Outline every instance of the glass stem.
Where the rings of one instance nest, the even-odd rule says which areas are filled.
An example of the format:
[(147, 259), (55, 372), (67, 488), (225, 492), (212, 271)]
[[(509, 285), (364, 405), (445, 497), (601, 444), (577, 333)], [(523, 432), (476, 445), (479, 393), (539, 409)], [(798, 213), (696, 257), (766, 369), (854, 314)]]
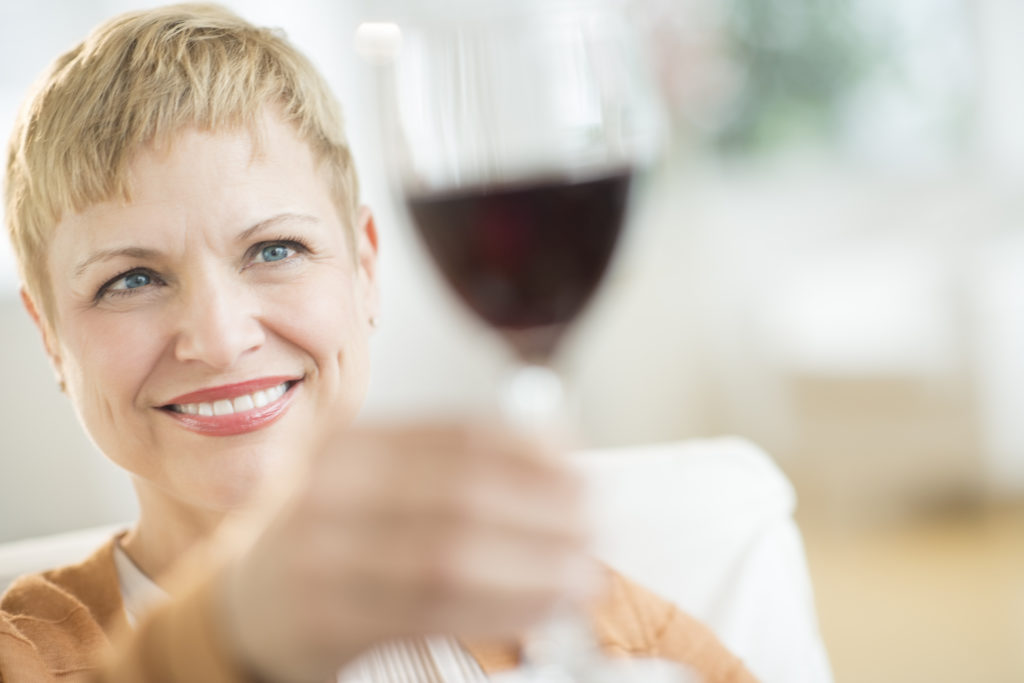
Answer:
[(536, 364), (523, 364), (515, 368), (508, 379), (501, 394), (501, 414), (508, 423), (529, 433), (552, 434), (559, 431), (564, 427), (565, 417), (565, 391), (563, 382), (559, 375), (549, 367)]
[[(539, 683), (586, 683), (581, 674), (599, 653), (589, 624), (577, 606), (566, 602), (559, 605), (544, 623), (540, 624), (526, 636), (524, 646), (524, 664), (531, 676), (530, 680)], [(501, 408), (504, 419), (516, 428), (544, 439), (563, 439), (566, 422), (566, 395), (564, 383), (559, 375), (548, 366), (536, 364), (520, 364), (510, 374), (501, 393)]]

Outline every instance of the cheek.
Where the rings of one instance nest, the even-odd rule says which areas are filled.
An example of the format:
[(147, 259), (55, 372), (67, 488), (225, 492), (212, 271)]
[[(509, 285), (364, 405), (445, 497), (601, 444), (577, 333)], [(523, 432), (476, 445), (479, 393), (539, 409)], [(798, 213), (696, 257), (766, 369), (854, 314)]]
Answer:
[(363, 315), (355, 294), (356, 284), (349, 275), (331, 272), (330, 276), (309, 279), (299, 288), (275, 302), (276, 320), (280, 322), (282, 334), (292, 342), (316, 357), (333, 356), (340, 351), (344, 353), (364, 346), (366, 342), (366, 331), (361, 323)]
[(160, 327), (158, 320), (140, 320), (138, 316), (114, 315), (110, 316), (83, 317), (75, 326), (74, 333), (68, 336), (67, 354), (76, 367), (79, 381), (85, 396), (102, 389), (102, 393), (134, 396), (159, 359), (162, 348), (159, 331)]
[(337, 427), (350, 423), (359, 412), (368, 390), (370, 374), (369, 337), (368, 326), (362, 318), (362, 311), (350, 289), (333, 289), (304, 297), (287, 308), (287, 314), (278, 318), (279, 324), (276, 333), (288, 344), (310, 359), (313, 366), (310, 385), (312, 429), (309, 434), (319, 434), (318, 429), (327, 424)]

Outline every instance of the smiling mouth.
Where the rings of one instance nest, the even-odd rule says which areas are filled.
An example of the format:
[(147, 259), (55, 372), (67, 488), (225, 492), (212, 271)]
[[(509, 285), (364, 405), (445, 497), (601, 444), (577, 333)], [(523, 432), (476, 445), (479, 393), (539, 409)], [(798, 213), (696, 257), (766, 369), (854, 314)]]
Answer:
[(297, 384), (298, 380), (289, 380), (264, 390), (259, 390), (229, 399), (222, 399), (206, 402), (171, 404), (162, 407), (162, 409), (177, 413), (207, 417), (231, 415), (245, 412), (264, 407), (282, 398), (291, 387)]
[[(210, 436), (229, 436), (255, 431), (271, 424), (284, 415), (296, 393), (301, 380), (286, 380), (266, 388), (253, 390), (247, 393), (230, 396), (234, 391), (229, 392), (230, 397), (219, 398), (195, 395), (195, 398), (210, 398), (202, 401), (183, 401), (193, 396), (183, 396), (180, 403), (171, 403), (158, 408), (181, 426), (191, 431)], [(210, 393), (205, 391), (198, 394)], [(238, 389), (244, 388), (236, 385)]]

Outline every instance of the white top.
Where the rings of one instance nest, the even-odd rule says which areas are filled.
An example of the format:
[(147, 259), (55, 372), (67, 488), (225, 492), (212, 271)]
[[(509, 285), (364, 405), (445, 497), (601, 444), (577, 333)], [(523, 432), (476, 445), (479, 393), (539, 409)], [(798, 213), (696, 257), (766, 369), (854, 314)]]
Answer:
[[(473, 657), (453, 638), (448, 636), (437, 636), (384, 643), (372, 649), (339, 673), (337, 683), (480, 683), (487, 681), (487, 677)], [(114, 550), (114, 561), (118, 573), (120, 590), (128, 622), (133, 628), (148, 609), (168, 598), (167, 593), (141, 571), (117, 543)]]

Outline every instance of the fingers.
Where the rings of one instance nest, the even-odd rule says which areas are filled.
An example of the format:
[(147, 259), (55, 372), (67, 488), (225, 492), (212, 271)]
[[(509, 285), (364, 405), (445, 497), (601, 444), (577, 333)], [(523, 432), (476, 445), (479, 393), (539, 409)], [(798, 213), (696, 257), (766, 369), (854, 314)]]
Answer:
[(335, 516), (338, 522), (397, 526), (449, 520), (454, 524), (471, 520), (581, 541), (583, 494), (581, 479), (541, 444), (499, 427), (431, 426), (395, 429), (358, 432), (336, 444), (322, 455), (313, 475), (306, 500), (324, 514)]
[[(331, 655), (346, 656), (373, 641), (415, 634), (452, 633), (471, 638), (511, 637), (523, 632), (566, 596), (579, 592), (593, 573), (585, 570), (587, 537), (583, 514), (582, 482), (545, 444), (497, 425), (428, 424), (356, 430), (330, 441), (311, 459), (306, 478), (259, 539), (240, 570), (235, 603), (242, 612), (277, 615), (278, 638), (304, 644), (307, 661), (330, 661)], [(258, 601), (259, 610), (245, 601)]]
[(456, 633), (477, 638), (504, 638), (518, 636), (581, 583), (583, 557), (576, 550), (514, 536), (491, 533), (482, 526), (477, 530), (468, 530), (463, 534), (409, 532), (407, 539), (395, 534), (390, 544), (378, 547), (377, 553), (355, 557), (339, 551), (349, 562), (343, 576), (329, 582), (306, 582), (310, 589), (306, 598), (318, 613), (316, 630), (321, 633), (356, 631), (379, 639), (429, 633)]

